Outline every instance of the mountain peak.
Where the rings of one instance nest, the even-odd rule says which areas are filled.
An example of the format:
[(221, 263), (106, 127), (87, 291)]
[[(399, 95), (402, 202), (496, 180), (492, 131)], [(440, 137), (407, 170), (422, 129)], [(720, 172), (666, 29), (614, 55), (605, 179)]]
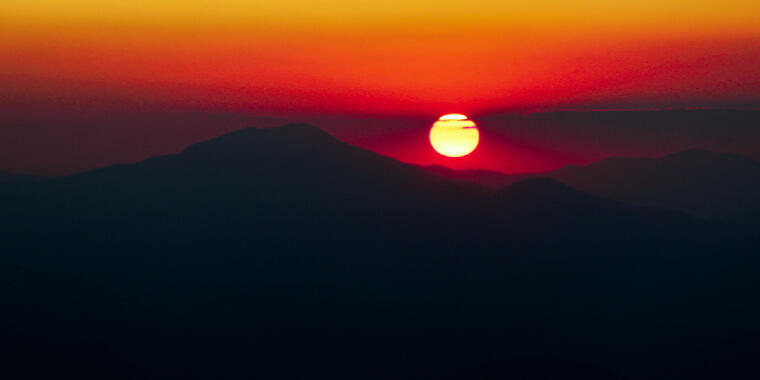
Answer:
[(700, 149), (696, 148), (682, 151), (663, 156), (660, 160), (665, 161), (715, 161), (722, 160), (745, 161), (754, 161), (738, 154), (711, 151), (706, 149)]
[(182, 153), (201, 153), (237, 151), (243, 149), (248, 150), (258, 148), (272, 149), (273, 145), (278, 146), (293, 144), (301, 145), (319, 143), (338, 143), (340, 141), (318, 127), (303, 123), (294, 123), (277, 127), (265, 128), (250, 127), (231, 132), (193, 145), (185, 149)]

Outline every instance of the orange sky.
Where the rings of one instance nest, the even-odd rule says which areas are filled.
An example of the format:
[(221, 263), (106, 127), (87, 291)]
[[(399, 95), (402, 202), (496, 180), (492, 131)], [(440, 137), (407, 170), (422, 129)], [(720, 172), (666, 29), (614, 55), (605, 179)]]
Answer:
[(488, 1), (302, 0), (254, 1), (232, 0), (109, 0), (5, 0), (0, 3), (0, 98), (60, 102), (111, 99), (199, 107), (258, 111), (274, 115), (321, 112), (436, 115), (448, 111), (482, 113), (494, 110), (590, 107), (749, 106), (760, 100), (760, 4), (757, 0), (563, 1), (540, 0), (528, 2)]
[[(100, 166), (175, 152), (189, 144), (244, 126), (273, 126), (288, 120), (313, 121), (343, 140), (409, 162), (511, 171), (546, 170), (570, 163), (586, 163), (619, 152), (606, 149), (608, 142), (581, 135), (600, 146), (593, 149), (577, 142), (552, 141), (552, 145), (519, 137), (517, 126), (499, 135), (497, 126), (479, 123), (494, 113), (543, 109), (583, 109), (691, 107), (759, 108), (760, 102), (760, 0), (537, 0), (516, 2), (501, 0), (107, 0), (0, 0), (0, 152), (0, 169), (46, 175), (68, 174)], [(481, 145), (468, 157), (441, 161), (428, 142), (428, 128), (442, 113), (465, 113), (482, 126)], [(668, 149), (646, 150), (654, 142), (628, 147), (629, 154), (665, 154)], [(668, 140), (670, 150), (692, 147), (674, 137)], [(622, 136), (614, 147), (626, 146)]]

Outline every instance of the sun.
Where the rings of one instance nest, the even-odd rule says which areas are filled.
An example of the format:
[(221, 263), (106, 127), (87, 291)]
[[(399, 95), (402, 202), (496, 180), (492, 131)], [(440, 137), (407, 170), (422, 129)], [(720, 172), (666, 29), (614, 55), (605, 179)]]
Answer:
[(435, 122), (430, 130), (429, 136), (432, 147), (440, 154), (449, 157), (460, 157), (465, 156), (473, 152), (479, 144), (479, 132), (475, 123), (462, 114), (447, 114), (442, 116)]

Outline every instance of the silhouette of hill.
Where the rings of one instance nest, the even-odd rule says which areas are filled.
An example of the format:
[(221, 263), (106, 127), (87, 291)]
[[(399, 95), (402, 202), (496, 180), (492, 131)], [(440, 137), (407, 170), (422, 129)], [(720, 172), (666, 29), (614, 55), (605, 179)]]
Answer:
[(546, 173), (511, 175), (489, 172), (485, 173), (424, 168), (429, 171), (444, 177), (467, 180), (490, 187), (499, 188), (527, 178), (544, 177), (555, 179), (588, 193), (629, 203), (680, 210), (696, 216), (720, 220), (753, 223), (760, 221), (760, 162), (734, 154), (713, 152), (695, 149), (672, 154), (658, 159), (612, 157), (586, 166), (572, 165)]
[(393, 198), (394, 186), (427, 191), (427, 186), (447, 183), (450, 188), (472, 188), (465, 184), (453, 184), (387, 157), (377, 155), (365, 150), (342, 143), (316, 127), (300, 124), (293, 124), (277, 128), (260, 129), (250, 128), (231, 133), (190, 147), (179, 154), (153, 158), (137, 164), (118, 165), (56, 181), (54, 185), (64, 188), (70, 186), (110, 186), (115, 190), (174, 186), (189, 190), (232, 192), (252, 192), (244, 194), (249, 200), (255, 195), (269, 203), (273, 199), (260, 197), (267, 192), (276, 192), (278, 197), (289, 196), (325, 197), (334, 201), (349, 202), (353, 196), (363, 197)]
[(644, 156), (657, 157), (697, 147), (720, 152), (729, 152), (752, 157), (760, 155), (760, 129), (756, 128), (760, 121), (760, 110), (700, 109), (675, 110), (568, 111), (538, 112), (525, 115), (517, 114), (487, 116), (478, 120), (479, 125), (496, 135), (501, 135), (526, 146), (542, 148), (550, 152), (568, 152), (568, 147), (575, 158), (595, 161), (603, 157), (616, 155), (630, 157)]
[(419, 167), (426, 171), (443, 177), (452, 179), (473, 182), (482, 185), (495, 188), (502, 188), (519, 181), (520, 177), (507, 175), (501, 172), (487, 170), (471, 169), (458, 170), (439, 165), (427, 165)]
[(632, 203), (679, 209), (699, 216), (724, 220), (749, 220), (760, 221), (760, 175), (760, 163), (735, 154), (717, 153), (704, 150), (689, 150), (656, 159), (637, 159), (613, 158), (580, 168), (568, 167), (554, 172), (552, 177), (588, 192)]
[(12, 173), (0, 171), (0, 183), (15, 182), (30, 181), (41, 180), (41, 178), (33, 176)]
[(564, 370), (568, 378), (612, 374), (634, 379), (730, 377), (753, 371), (760, 304), (754, 296), (759, 286), (755, 237), (676, 212), (628, 204), (587, 194), (553, 179), (529, 179), (495, 191), (463, 181), (454, 181), (344, 143), (307, 124), (267, 129), (248, 128), (191, 146), (179, 153), (40, 182), (7, 184), (0, 189), (0, 230), (5, 231), (0, 269), (14, 280), (5, 288), (17, 312), (0, 315), (3, 351), (16, 353), (4, 363), (8, 371), (34, 370), (44, 375), (96, 378), (179, 378), (442, 379), (460, 374), (517, 376), (553, 365)]

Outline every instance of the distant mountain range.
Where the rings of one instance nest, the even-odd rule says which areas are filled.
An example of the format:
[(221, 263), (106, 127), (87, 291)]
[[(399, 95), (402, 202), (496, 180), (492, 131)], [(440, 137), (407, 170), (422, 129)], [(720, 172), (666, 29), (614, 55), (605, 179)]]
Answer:
[(267, 129), (248, 128), (191, 146), (179, 153), (50, 180), (4, 184), (0, 189), (0, 230), (4, 232), (0, 254), (0, 295), (11, 304), (0, 316), (0, 332), (5, 372), (29, 377), (130, 378), (407, 379), (518, 378), (535, 379), (550, 377), (648, 379), (737, 377), (755, 373), (760, 259), (756, 257), (757, 237), (740, 230), (664, 208), (635, 205), (586, 193), (555, 179), (527, 178), (496, 189), (436, 174), (344, 143), (315, 127), (299, 124)]
[(587, 193), (634, 204), (676, 209), (700, 217), (719, 220), (752, 223), (760, 222), (760, 162), (739, 155), (694, 149), (668, 155), (658, 159), (613, 157), (586, 166), (572, 165), (544, 173), (509, 175), (497, 172), (478, 170), (454, 170), (439, 166), (423, 167), (428, 171), (447, 178), (469, 181), (494, 188), (501, 188), (529, 178), (542, 177), (555, 179)]
[(752, 157), (760, 156), (760, 110), (703, 109), (673, 110), (568, 111), (538, 112), (525, 115), (513, 114), (486, 116), (477, 120), (478, 124), (493, 134), (501, 136), (521, 145), (540, 148), (550, 152), (568, 152), (568, 147), (572, 148), (572, 155), (586, 159), (593, 157), (618, 156), (635, 157), (639, 156), (656, 157), (697, 147), (719, 152), (730, 152)]

